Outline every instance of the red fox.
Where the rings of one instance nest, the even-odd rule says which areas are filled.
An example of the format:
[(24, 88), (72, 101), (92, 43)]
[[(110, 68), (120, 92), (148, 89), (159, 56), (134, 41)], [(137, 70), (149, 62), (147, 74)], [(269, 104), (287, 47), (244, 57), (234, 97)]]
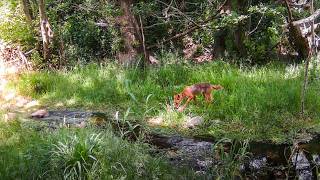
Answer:
[(183, 107), (180, 109), (179, 110), (179, 111), (183, 111), (186, 107), (188, 103), (192, 100), (196, 101), (196, 95), (201, 94), (206, 98), (204, 99), (208, 102), (211, 102), (212, 100), (212, 96), (211, 94), (212, 90), (219, 90), (224, 88), (220, 85), (212, 85), (209, 83), (200, 83), (185, 87), (183, 91), (181, 93), (174, 95), (174, 100), (175, 108), (178, 108), (185, 97), (187, 100)]

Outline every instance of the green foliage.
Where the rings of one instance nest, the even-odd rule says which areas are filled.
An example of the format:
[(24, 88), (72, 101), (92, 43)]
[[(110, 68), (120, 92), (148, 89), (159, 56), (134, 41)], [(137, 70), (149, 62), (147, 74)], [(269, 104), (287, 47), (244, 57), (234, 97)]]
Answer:
[[(62, 2), (54, 0), (47, 1), (49, 7), (48, 12), (48, 16), (53, 27), (53, 31), (56, 32), (55, 45), (55, 51), (59, 50), (61, 41), (64, 43), (66, 56), (69, 64), (83, 62), (85, 63), (96, 60), (98, 58), (111, 57), (119, 50), (121, 42), (118, 32), (114, 27), (115, 16), (119, 14), (119, 10), (110, 2), (104, 2), (96, 0), (86, 1), (75, 1), (71, 0)], [(102, 23), (100, 22), (106, 23), (107, 27), (100, 27), (95, 23)]]
[[(197, 44), (204, 48), (213, 49), (215, 43), (215, 38), (222, 34), (224, 38), (227, 58), (242, 57), (238, 61), (242, 62), (248, 60), (254, 64), (266, 63), (276, 58), (276, 46), (286, 35), (282, 29), (287, 13), (285, 6), (273, 1), (247, 1), (241, 2), (231, 1), (231, 13), (216, 16), (217, 8), (225, 1), (188, 0), (182, 1), (162, 0), (164, 1), (133, 1), (132, 10), (140, 26), (140, 18), (144, 28), (145, 42), (147, 46), (153, 45), (189, 29), (193, 26), (202, 27), (189, 34)], [(117, 17), (122, 14), (118, 3), (114, 1), (89, 0), (85, 1), (77, 0), (67, 0), (62, 2), (58, 0), (47, 0), (46, 5), (47, 14), (54, 33), (54, 42), (51, 48), (52, 56), (51, 67), (57, 67), (62, 52), (65, 56), (63, 64), (68, 65), (100, 61), (104, 59), (112, 59), (123, 48), (123, 41), (117, 21)], [(19, 44), (29, 49), (34, 48), (38, 42), (36, 37), (39, 26), (38, 10), (36, 1), (30, 1), (31, 9), (34, 20), (32, 29), (27, 24), (19, 1), (11, 1), (0, 3), (1, 11), (0, 16), (3, 20), (0, 24), (0, 38), (6, 41)], [(183, 49), (181, 39), (173, 39), (169, 44), (162, 44), (162, 49), (152, 49), (152, 51), (167, 51), (180, 53)], [(294, 19), (299, 19), (308, 16), (308, 11), (300, 12), (293, 10)], [(49, 66), (39, 64), (35, 66), (45, 67)], [(315, 2), (317, 8), (320, 4)], [(104, 26), (99, 26), (102, 22)]]
[(12, 121), (8, 123), (1, 121), (0, 126), (0, 166), (0, 174), (3, 179), (21, 179), (30, 178), (30, 179), (43, 177), (47, 170), (45, 166), (48, 162), (50, 157), (48, 153), (49, 148), (47, 143), (44, 139), (40, 138), (40, 134), (35, 133), (35, 131), (23, 126), (22, 122), (16, 121)]
[(22, 45), (24, 48), (29, 49), (33, 48), (36, 41), (33, 30), (32, 29), (29, 24), (26, 23), (24, 15), (20, 6), (17, 2), (12, 3), (3, 1), (0, 5), (0, 19), (1, 17), (0, 26), (0, 39), (1, 39), (7, 42), (12, 43), (19, 45)]
[(266, 57), (273, 58), (275, 46), (281, 39), (283, 35), (281, 33), (281, 22), (283, 22), (285, 18), (283, 15), (284, 9), (283, 7), (276, 7), (270, 6), (261, 5), (255, 6), (250, 7), (248, 11), (251, 15), (251, 24), (254, 24), (250, 31), (250, 35), (244, 42), (248, 51), (248, 55), (250, 60), (255, 63), (264, 63), (270, 61)]
[(82, 179), (82, 177), (87, 178), (91, 172), (93, 176), (98, 167), (98, 161), (96, 155), (97, 151), (101, 148), (101, 143), (102, 139), (100, 138), (101, 134), (92, 134), (82, 139), (78, 139), (84, 137), (79, 137), (76, 135), (69, 137), (63, 142), (60, 141), (56, 144), (54, 144), (55, 148), (51, 151), (51, 159), (54, 167), (57, 167), (58, 171), (60, 170), (64, 175), (64, 179)]

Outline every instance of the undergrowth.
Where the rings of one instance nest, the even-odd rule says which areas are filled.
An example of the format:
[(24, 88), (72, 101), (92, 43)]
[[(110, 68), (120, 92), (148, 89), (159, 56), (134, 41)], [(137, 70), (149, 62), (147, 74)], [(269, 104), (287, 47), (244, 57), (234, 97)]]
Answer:
[(102, 130), (93, 128), (77, 129), (64, 128), (53, 131), (52, 129), (43, 129), (40, 131), (35, 131), (34, 125), (31, 126), (19, 121), (12, 121), (8, 123), (0, 122), (0, 173), (1, 179), (177, 179), (184, 179), (187, 177), (196, 177), (192, 172), (181, 169), (172, 168), (165, 160), (159, 156), (151, 157), (149, 153), (150, 147), (140, 142), (130, 143), (114, 135), (111, 130), (107, 129)]
[[(24, 74), (16, 85), (21, 93), (39, 99), (45, 104), (49, 104), (53, 107), (77, 107), (113, 111), (124, 111), (130, 107), (137, 119), (145, 121), (152, 117), (163, 116), (166, 125), (174, 124), (176, 127), (182, 116), (193, 116), (198, 115), (204, 117), (205, 123), (195, 133), (207, 134), (217, 137), (224, 137), (240, 139), (246, 139), (269, 140), (277, 142), (282, 142), (293, 137), (298, 132), (304, 129), (312, 128), (320, 121), (320, 82), (315, 78), (310, 78), (307, 94), (306, 107), (307, 120), (300, 118), (300, 97), (302, 81), (302, 66), (272, 64), (261, 67), (245, 67), (232, 65), (223, 61), (218, 61), (202, 65), (184, 64), (169, 64), (150, 68), (145, 71), (135, 68), (126, 68), (111, 64), (101, 66), (92, 64), (87, 66), (77, 67), (70, 71), (64, 72), (39, 72)], [(214, 103), (207, 104), (199, 98), (198, 103), (191, 103), (181, 115), (172, 111), (172, 97), (174, 93), (181, 91), (184, 87), (199, 82), (209, 82), (213, 84), (222, 84), (224, 90), (214, 92)]]

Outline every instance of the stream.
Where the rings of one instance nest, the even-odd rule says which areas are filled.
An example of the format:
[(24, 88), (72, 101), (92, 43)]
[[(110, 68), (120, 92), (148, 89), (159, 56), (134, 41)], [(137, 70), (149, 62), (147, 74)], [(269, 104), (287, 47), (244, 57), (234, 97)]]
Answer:
[[(303, 180), (316, 179), (319, 177), (318, 169), (320, 166), (320, 135), (315, 135), (308, 140), (298, 140), (292, 144), (275, 144), (267, 142), (249, 142), (245, 145), (235, 141), (225, 141), (217, 142), (209, 138), (193, 137), (184, 137), (180, 135), (166, 135), (153, 133), (149, 135), (146, 141), (155, 148), (150, 154), (164, 154), (174, 166), (191, 168), (197, 173), (204, 175), (208, 178), (213, 179), (212, 172), (224, 162), (228, 158), (235, 161), (240, 157), (244, 157), (237, 168), (239, 172), (239, 178), (256, 179), (299, 179)], [(112, 124), (116, 122), (113, 118), (104, 113), (99, 112), (81, 111), (75, 110), (73, 111), (68, 110), (64, 111), (49, 111), (46, 115), (37, 117), (35, 116), (31, 117), (35, 120), (47, 122), (50, 127), (55, 127), (63, 125), (68, 126), (85, 127), (87, 123), (93, 121), (97, 124), (102, 121), (108, 122)], [(121, 128), (127, 125), (122, 123)]]

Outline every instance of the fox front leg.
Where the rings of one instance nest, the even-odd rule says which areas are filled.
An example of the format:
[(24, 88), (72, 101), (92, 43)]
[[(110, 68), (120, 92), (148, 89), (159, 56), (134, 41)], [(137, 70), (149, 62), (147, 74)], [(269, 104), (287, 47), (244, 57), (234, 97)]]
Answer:
[(188, 104), (194, 97), (195, 96), (191, 97), (188, 97), (187, 101), (186, 102), (183, 107), (178, 109), (179, 112), (181, 112), (185, 109)]

